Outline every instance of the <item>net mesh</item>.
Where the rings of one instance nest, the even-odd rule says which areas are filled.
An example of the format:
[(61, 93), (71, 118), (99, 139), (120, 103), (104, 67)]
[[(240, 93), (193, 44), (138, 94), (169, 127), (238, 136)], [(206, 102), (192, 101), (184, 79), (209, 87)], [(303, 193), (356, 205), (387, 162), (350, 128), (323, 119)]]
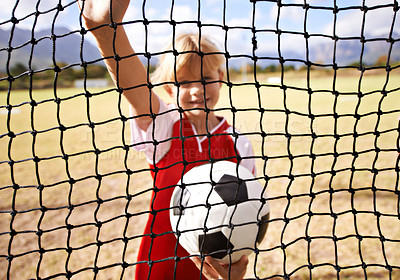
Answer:
[[(195, 3), (196, 14), (189, 20), (177, 20), (175, 1), (170, 2), (169, 19), (152, 19), (146, 9), (152, 2), (145, 1), (140, 5), (142, 12), (137, 18), (121, 23), (127, 27), (140, 27), (143, 32), (143, 50), (135, 53), (145, 62), (149, 75), (155, 62), (162, 53), (152, 46), (151, 30), (167, 26), (173, 39), (180, 27), (190, 26), (201, 34), (207, 29), (220, 31), (227, 71), (219, 105), (215, 112), (224, 116), (240, 134), (234, 133), (233, 137), (247, 136), (253, 144), (258, 180), (265, 186), (271, 211), (267, 236), (251, 255), (246, 279), (400, 279), (400, 192), (399, 188), (400, 132), (399, 64), (398, 1), (359, 1), (355, 4), (341, 1), (253, 1), (247, 3), (252, 15), (246, 26), (228, 20), (228, 10), (235, 3), (221, 2), (221, 22), (203, 22), (201, 0)], [(91, 66), (105, 60), (99, 56), (89, 59), (90, 55), (86, 50), (91, 35), (83, 26), (80, 13), (76, 12), (78, 29), (59, 33), (56, 24), (65, 12), (77, 8), (76, 1), (54, 1), (48, 9), (41, 8), (42, 1), (38, 0), (33, 11), (20, 16), (17, 11), (23, 1), (9, 1), (10, 11), (0, 22), (1, 32), (8, 34), (7, 40), (0, 43), (1, 73), (0, 180), (0, 279), (7, 279), (125, 279), (132, 278), (137, 264), (136, 256), (147, 215), (150, 197), (154, 190), (145, 156), (135, 151), (130, 139), (130, 115), (119, 85), (102, 88), (91, 87)], [(80, 38), (76, 44), (78, 56), (74, 62), (65, 63), (60, 56), (64, 44), (76, 36)], [(371, 35), (369, 28), (374, 17), (388, 11), (385, 35)], [(35, 58), (46, 43), (51, 43), (48, 66), (38, 67)], [(357, 14), (361, 23), (357, 34), (344, 35), (348, 18)], [(81, 83), (77, 88), (64, 88), (68, 72), (80, 70)], [(332, 18), (329, 30), (314, 33), (315, 16)], [(356, 44), (357, 55), (351, 63), (343, 63), (347, 44)], [(272, 11), (275, 17), (273, 27), (258, 26), (259, 17)], [(51, 25), (50, 32), (43, 36), (37, 31), (36, 23), (44, 16)], [(235, 53), (231, 39), (239, 31), (246, 33), (239, 41), (244, 50)], [(14, 70), (15, 60), (28, 48), (23, 71)], [(381, 56), (381, 63), (371, 63), (371, 48), (373, 62), (380, 58), (372, 47), (382, 43), (387, 50)], [(330, 43), (319, 56), (312, 43), (317, 39)], [(286, 47), (295, 41), (303, 55), (293, 55)], [(27, 36), (20, 40), (18, 26), (31, 26)], [(287, 23), (293, 9), (299, 18), (295, 27)], [(162, 84), (135, 85), (161, 91)], [(238, 61), (247, 74), (243, 76), (234, 72)], [(273, 45), (275, 52), (268, 54), (263, 52), (264, 45)], [(41, 90), (44, 77), (50, 77), (50, 87)], [(265, 65), (272, 65), (274, 72), (265, 70)], [(115, 54), (115, 60), (126, 59)], [(118, 28), (118, 24), (111, 24), (110, 28)], [(26, 88), (19, 91), (20, 82)]]

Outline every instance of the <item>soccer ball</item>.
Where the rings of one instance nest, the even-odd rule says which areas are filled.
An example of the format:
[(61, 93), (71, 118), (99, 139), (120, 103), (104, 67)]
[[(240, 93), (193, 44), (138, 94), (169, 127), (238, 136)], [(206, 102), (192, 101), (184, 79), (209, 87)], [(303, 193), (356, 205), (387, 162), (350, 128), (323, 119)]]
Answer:
[(175, 188), (171, 199), (170, 218), (172, 228), (179, 242), (190, 255), (203, 256), (209, 255), (225, 263), (233, 263), (239, 260), (242, 255), (249, 255), (262, 240), (266, 234), (270, 208), (263, 187), (248, 169), (235, 163), (227, 161), (222, 161), (198, 166), (188, 171), (182, 178)]

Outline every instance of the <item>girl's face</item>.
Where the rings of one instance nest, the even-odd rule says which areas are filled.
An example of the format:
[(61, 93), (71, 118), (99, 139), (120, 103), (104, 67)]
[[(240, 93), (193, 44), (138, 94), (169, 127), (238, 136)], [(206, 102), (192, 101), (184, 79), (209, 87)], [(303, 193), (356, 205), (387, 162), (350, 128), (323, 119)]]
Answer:
[[(188, 70), (182, 69), (177, 73), (177, 80), (179, 83), (179, 87), (177, 86), (167, 85), (167, 91), (177, 104), (180, 107), (185, 110), (186, 117), (193, 121), (193, 118), (205, 117), (206, 113), (203, 109), (213, 109), (217, 103), (219, 98), (219, 92), (222, 84), (221, 81), (223, 78), (223, 72), (217, 69), (208, 70), (204, 68), (202, 74), (200, 65), (192, 65), (193, 69)], [(203, 79), (205, 83), (202, 82)]]

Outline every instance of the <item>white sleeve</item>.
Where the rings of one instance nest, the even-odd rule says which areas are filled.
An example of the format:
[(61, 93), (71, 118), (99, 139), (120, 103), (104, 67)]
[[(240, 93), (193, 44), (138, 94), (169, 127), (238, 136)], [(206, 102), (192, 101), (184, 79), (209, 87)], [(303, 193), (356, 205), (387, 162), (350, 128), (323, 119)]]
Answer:
[[(138, 125), (135, 118), (131, 118), (131, 141), (135, 150), (144, 152), (145, 156), (149, 163), (154, 164), (161, 160), (170, 149), (172, 132), (174, 123), (179, 119), (179, 115), (174, 105), (168, 105), (158, 97), (160, 104), (160, 108), (155, 119), (149, 126), (146, 131), (141, 129)], [(153, 143), (159, 143), (156, 145)]]
[(235, 130), (237, 131), (235, 132), (239, 134), (235, 144), (235, 139), (233, 135), (233, 127), (228, 127), (227, 132), (231, 134), (232, 140), (234, 143), (235, 147), (239, 154), (242, 159), (240, 163), (240, 165), (244, 166), (245, 167), (251, 172), (255, 175), (256, 175), (256, 171), (255, 162), (254, 157), (253, 159), (254, 154), (252, 145), (250, 141), (245, 135), (241, 135), (239, 131)]

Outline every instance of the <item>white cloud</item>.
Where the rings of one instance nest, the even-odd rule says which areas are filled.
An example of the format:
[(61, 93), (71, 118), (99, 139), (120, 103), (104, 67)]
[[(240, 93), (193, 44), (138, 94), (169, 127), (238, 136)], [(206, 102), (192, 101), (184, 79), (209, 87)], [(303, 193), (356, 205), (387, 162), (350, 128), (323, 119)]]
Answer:
[[(14, 9), (14, 15), (19, 21), (16, 25), (18, 28), (31, 30), (35, 24), (35, 30), (50, 29), (54, 22), (56, 26), (64, 26), (68, 27), (72, 30), (80, 29), (79, 22), (79, 10), (76, 3), (69, 5), (72, 0), (62, 0), (60, 4), (66, 8), (57, 14), (57, 5), (59, 4), (59, 0), (48, 0), (39, 2), (30, 0), (21, 0), (18, 2), (10, 3), (10, 5), (3, 5), (0, 11), (0, 23), (12, 19)], [(12, 27), (11, 23), (1, 26), (5, 29), (8, 29)], [(36, 11), (38, 11), (40, 15), (35, 16)]]
[(172, 17), (175, 21), (190, 21), (197, 20), (198, 16), (197, 14), (191, 6), (185, 5), (177, 5), (179, 6), (174, 6)]
[[(369, 10), (365, 15), (364, 35), (368, 38), (368, 36), (374, 36), (379, 35), (388, 36), (389, 32), (393, 19), (394, 13), (393, 8), (382, 8)], [(336, 33), (339, 37), (360, 37), (361, 35), (363, 20), (364, 12), (360, 10), (351, 10), (347, 11), (340, 11), (337, 16)], [(331, 24), (326, 25), (324, 29), (325, 34), (333, 35), (333, 23), (329, 23)]]

